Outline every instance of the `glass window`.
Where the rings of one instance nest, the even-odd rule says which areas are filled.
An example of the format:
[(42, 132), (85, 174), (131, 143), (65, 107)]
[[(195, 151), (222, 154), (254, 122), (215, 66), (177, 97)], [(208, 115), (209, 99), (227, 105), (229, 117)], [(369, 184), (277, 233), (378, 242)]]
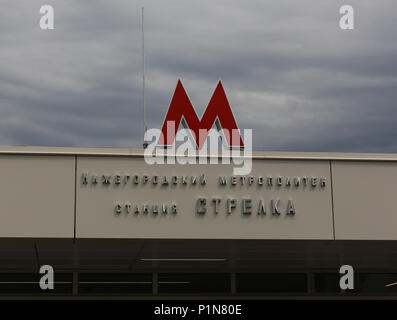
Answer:
[(259, 274), (261, 273), (236, 273), (236, 289), (237, 293), (307, 293), (307, 274), (293, 273), (289, 274), (277, 273)]
[(367, 274), (357, 273), (354, 274), (354, 289), (341, 290), (340, 285), (340, 279), (342, 275), (336, 272), (334, 273), (316, 273), (314, 276), (314, 289), (315, 293), (334, 294), (355, 294), (363, 292), (364, 287), (366, 279)]
[(54, 290), (42, 290), (40, 287), (40, 280), (43, 274), (35, 273), (2, 273), (0, 276), (0, 295), (25, 295), (60, 294), (72, 294), (72, 286), (73, 278), (72, 274), (58, 273), (54, 274)]
[(317, 293), (341, 293), (341, 290), (339, 285), (340, 275), (341, 274), (335, 273), (317, 273), (319, 274), (314, 274), (314, 291)]
[(152, 274), (114, 273), (80, 273), (78, 280), (78, 290), (79, 294), (118, 294), (122, 295), (135, 294), (152, 294)]
[(360, 286), (363, 293), (385, 294), (389, 294), (396, 295), (397, 293), (397, 274), (387, 274), (369, 273), (363, 275)]
[(179, 274), (166, 273), (158, 275), (158, 287), (159, 293), (176, 293), (174, 294), (183, 293), (199, 294), (204, 293), (230, 293), (231, 288), (230, 285), (230, 274), (212, 274), (208, 273), (198, 274)]

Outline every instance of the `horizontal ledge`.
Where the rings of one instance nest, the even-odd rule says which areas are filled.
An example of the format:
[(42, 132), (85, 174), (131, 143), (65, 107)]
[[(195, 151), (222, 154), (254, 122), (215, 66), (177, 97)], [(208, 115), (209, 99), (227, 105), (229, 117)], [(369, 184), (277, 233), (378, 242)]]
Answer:
[[(120, 148), (99, 148), (57, 147), (39, 147), (17, 146), (0, 146), (0, 155), (31, 155), (54, 156), (63, 156), (118, 157), (144, 157), (144, 149)], [(331, 161), (368, 161), (391, 162), (397, 162), (397, 154), (365, 153), (341, 153), (319, 152), (292, 152), (252, 151), (252, 159), (277, 160), (314, 160)], [(219, 155), (205, 155), (206, 158), (216, 157), (221, 158), (222, 154), (220, 152)], [(249, 158), (249, 156), (240, 156), (237, 158)], [(183, 156), (180, 153), (175, 156)]]

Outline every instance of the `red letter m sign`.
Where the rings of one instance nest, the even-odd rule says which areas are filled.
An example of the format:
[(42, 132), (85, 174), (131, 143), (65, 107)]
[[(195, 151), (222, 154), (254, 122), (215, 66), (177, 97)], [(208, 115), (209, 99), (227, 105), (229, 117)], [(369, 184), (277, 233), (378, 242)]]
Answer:
[(184, 127), (191, 130), (197, 146), (200, 150), (205, 142), (209, 131), (215, 123), (218, 130), (223, 132), (227, 143), (229, 147), (243, 147), (244, 145), (242, 140), (235, 120), (222, 85), (220, 80), (200, 121), (190, 101), (180, 80), (179, 79), (162, 128), (162, 132), (158, 144), (160, 146), (169, 146), (173, 145), (178, 128), (181, 122)]

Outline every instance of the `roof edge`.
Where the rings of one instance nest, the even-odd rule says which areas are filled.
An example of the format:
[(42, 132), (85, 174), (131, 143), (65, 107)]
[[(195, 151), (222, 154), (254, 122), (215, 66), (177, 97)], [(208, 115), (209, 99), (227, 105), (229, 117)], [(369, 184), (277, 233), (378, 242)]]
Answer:
[[(127, 156), (132, 157), (143, 157), (144, 153), (144, 149), (124, 148), (93, 148), (71, 147), (54, 147), (32, 146), (0, 146), (0, 155), (46, 155), (50, 156), (54, 155), (67, 156), (114, 156), (123, 157)], [(329, 160), (352, 161), (386, 161), (397, 162), (397, 154), (383, 153), (345, 153), (323, 152), (295, 152), (273, 151), (252, 151), (252, 158), (257, 159), (297, 160)]]

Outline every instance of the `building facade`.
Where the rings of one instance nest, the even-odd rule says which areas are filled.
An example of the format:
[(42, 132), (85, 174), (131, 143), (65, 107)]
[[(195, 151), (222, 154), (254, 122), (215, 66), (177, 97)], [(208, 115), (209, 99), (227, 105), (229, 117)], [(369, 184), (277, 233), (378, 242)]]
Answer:
[[(361, 297), (397, 297), (397, 218), (396, 207), (397, 155), (383, 154), (355, 154), (264, 152), (253, 153), (252, 172), (244, 176), (234, 175), (232, 164), (146, 164), (141, 150), (122, 149), (49, 148), (33, 147), (1, 147), (0, 152), (0, 292), (2, 296), (94, 297), (102, 296), (162, 298), (216, 297), (265, 298), (282, 296), (320, 298), (325, 296), (338, 298)], [(341, 290), (339, 286), (339, 267), (350, 264), (354, 270), (354, 290)], [(40, 277), (39, 268), (44, 265), (52, 266), (55, 273), (54, 290), (42, 290), (38, 284)]]

